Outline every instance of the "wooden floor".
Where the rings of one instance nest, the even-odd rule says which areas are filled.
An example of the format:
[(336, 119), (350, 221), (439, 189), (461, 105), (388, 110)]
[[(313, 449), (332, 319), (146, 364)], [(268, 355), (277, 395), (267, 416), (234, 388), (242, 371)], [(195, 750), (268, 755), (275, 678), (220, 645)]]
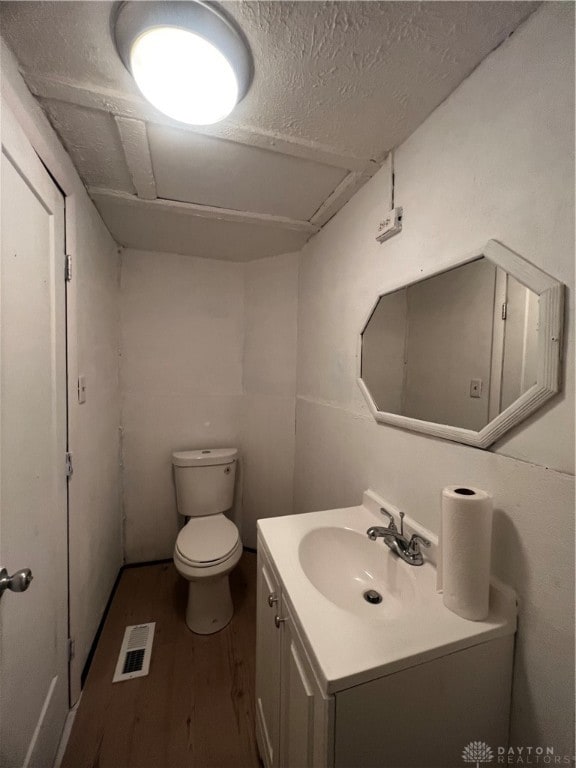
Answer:
[[(184, 620), (188, 583), (178, 576), (172, 563), (125, 569), (112, 604), (88, 676), (61, 768), (258, 768), (261, 764), (258, 757), (254, 729), (256, 555), (246, 552), (230, 577), (235, 613), (231, 623), (221, 632), (208, 636), (195, 635), (187, 628)], [(126, 625), (156, 621), (156, 628), (149, 676), (115, 684), (111, 683)]]

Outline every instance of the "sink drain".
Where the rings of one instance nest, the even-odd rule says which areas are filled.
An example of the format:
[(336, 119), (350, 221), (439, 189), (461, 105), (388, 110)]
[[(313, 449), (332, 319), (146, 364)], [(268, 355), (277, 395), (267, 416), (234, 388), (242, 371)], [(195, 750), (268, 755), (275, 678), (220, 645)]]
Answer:
[(371, 604), (378, 604), (382, 602), (382, 596), (377, 591), (373, 590), (369, 590), (364, 592), (363, 596), (366, 601)]

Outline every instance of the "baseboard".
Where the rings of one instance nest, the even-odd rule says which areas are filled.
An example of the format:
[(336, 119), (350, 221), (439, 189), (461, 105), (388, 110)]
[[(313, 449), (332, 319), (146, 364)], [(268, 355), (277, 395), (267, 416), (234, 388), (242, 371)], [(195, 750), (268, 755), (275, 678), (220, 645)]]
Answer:
[(119, 570), (108, 599), (100, 621), (83, 668), (81, 675), (81, 691), (84, 687), (86, 680), (94, 655), (98, 643), (115, 594), (119, 584), (121, 576), (125, 567), (123, 564)]
[(173, 558), (169, 558), (163, 559), (145, 561), (133, 563), (127, 563), (122, 566), (121, 571), (125, 569), (129, 569), (148, 566), (158, 565), (173, 562)]

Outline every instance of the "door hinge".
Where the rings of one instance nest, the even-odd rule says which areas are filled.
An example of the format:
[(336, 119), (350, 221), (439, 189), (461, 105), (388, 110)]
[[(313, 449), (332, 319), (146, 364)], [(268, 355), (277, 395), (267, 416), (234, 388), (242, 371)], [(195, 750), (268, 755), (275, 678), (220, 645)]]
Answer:
[(65, 279), (68, 283), (72, 278), (72, 256), (66, 253), (65, 262)]
[(68, 451), (65, 456), (66, 477), (71, 477), (73, 473), (73, 469), (72, 454)]
[(507, 318), (507, 304), (506, 302), (502, 304), (501, 311), (501, 318), (502, 320), (506, 320)]
[(68, 661), (69, 663), (74, 659), (75, 655), (75, 640), (71, 638), (68, 638)]

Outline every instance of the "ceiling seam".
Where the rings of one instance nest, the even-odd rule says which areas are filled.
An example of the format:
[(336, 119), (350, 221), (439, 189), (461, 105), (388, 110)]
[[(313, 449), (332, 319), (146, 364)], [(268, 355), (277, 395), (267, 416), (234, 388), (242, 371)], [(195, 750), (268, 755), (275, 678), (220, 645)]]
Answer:
[(120, 201), (132, 206), (145, 207), (158, 210), (162, 209), (173, 213), (208, 219), (275, 227), (281, 229), (294, 230), (313, 234), (319, 231), (321, 227), (306, 220), (291, 219), (286, 217), (269, 214), (216, 207), (187, 202), (176, 201), (163, 198), (149, 199), (144, 199), (125, 192), (98, 187), (88, 187), (88, 192), (93, 199), (104, 198)]
[(313, 224), (322, 227), (344, 206), (365, 183), (381, 168), (381, 164), (375, 165), (373, 169), (369, 172), (349, 172), (333, 191), (321, 204), (309, 220)]
[(152, 200), (157, 198), (156, 180), (154, 174), (149, 142), (146, 123), (137, 119), (114, 116), (128, 170), (138, 197), (143, 199)]
[(23, 76), (32, 93), (40, 99), (61, 102), (106, 113), (114, 117), (130, 118), (220, 140), (253, 147), (262, 150), (356, 172), (369, 172), (373, 166), (378, 166), (378, 162), (371, 158), (359, 157), (341, 152), (335, 148), (317, 142), (302, 140), (282, 134), (224, 121), (208, 128), (181, 124), (163, 116), (139, 97), (93, 86), (84, 85), (71, 81), (38, 74), (31, 71), (23, 71)]

